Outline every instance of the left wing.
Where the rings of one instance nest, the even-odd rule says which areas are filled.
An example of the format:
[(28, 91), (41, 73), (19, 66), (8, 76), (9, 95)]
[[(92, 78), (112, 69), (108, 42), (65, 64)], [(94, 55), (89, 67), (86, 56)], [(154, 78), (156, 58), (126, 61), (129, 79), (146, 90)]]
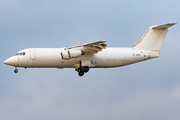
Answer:
[(66, 48), (69, 49), (77, 49), (81, 50), (86, 53), (86, 52), (95, 53), (101, 51), (101, 50), (106, 48), (107, 45), (104, 43), (107, 41), (101, 40), (103, 41), (99, 41), (95, 42), (82, 45), (71, 47)]

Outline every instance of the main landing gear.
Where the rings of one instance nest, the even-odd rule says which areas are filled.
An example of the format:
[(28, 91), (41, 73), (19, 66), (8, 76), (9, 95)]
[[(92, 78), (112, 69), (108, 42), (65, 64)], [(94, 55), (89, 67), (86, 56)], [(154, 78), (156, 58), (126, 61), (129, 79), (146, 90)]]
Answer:
[(80, 63), (80, 67), (77, 69), (75, 70), (77, 71), (79, 76), (83, 76), (85, 74), (83, 73), (87, 73), (89, 70), (89, 66), (82, 66), (81, 64), (81, 60)]
[(14, 73), (17, 73), (18, 71), (19, 70), (15, 67)]

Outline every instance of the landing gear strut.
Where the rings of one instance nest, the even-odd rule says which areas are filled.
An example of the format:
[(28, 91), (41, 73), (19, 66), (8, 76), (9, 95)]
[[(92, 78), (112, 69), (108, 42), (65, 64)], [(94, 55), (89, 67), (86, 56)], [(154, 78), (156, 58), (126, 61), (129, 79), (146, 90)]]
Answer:
[(80, 62), (80, 67), (77, 69), (75, 70), (78, 71), (78, 75), (81, 76), (83, 76), (85, 72), (86, 74), (89, 70), (89, 66), (82, 66), (81, 61)]
[(19, 70), (15, 67), (14, 73), (17, 73), (18, 71)]

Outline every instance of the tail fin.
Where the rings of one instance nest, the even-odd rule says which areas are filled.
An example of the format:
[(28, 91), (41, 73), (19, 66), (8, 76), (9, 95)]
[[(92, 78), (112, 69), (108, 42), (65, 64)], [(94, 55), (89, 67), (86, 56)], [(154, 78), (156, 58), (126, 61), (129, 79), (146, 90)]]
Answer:
[(139, 50), (155, 51), (158, 52), (160, 51), (162, 45), (168, 31), (168, 28), (176, 24), (177, 23), (170, 23), (166, 24), (158, 26), (154, 26), (150, 27), (140, 40), (136, 45), (132, 46), (134, 49)]

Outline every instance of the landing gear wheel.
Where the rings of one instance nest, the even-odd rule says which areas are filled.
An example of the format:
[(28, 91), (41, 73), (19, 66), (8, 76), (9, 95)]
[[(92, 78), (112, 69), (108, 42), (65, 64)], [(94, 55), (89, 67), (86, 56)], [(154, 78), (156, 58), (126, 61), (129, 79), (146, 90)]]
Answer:
[(83, 76), (85, 74), (83, 73), (87, 73), (89, 70), (89, 66), (82, 66), (82, 62), (80, 60), (79, 63), (79, 68), (74, 69), (78, 72), (79, 77), (80, 76)]
[(83, 76), (84, 75), (84, 71), (82, 70), (81, 69), (78, 73), (79, 76)]
[(18, 69), (16, 69), (15, 68), (14, 73), (17, 73), (18, 71)]
[(89, 71), (89, 66), (83, 66), (85, 74), (86, 73)]

